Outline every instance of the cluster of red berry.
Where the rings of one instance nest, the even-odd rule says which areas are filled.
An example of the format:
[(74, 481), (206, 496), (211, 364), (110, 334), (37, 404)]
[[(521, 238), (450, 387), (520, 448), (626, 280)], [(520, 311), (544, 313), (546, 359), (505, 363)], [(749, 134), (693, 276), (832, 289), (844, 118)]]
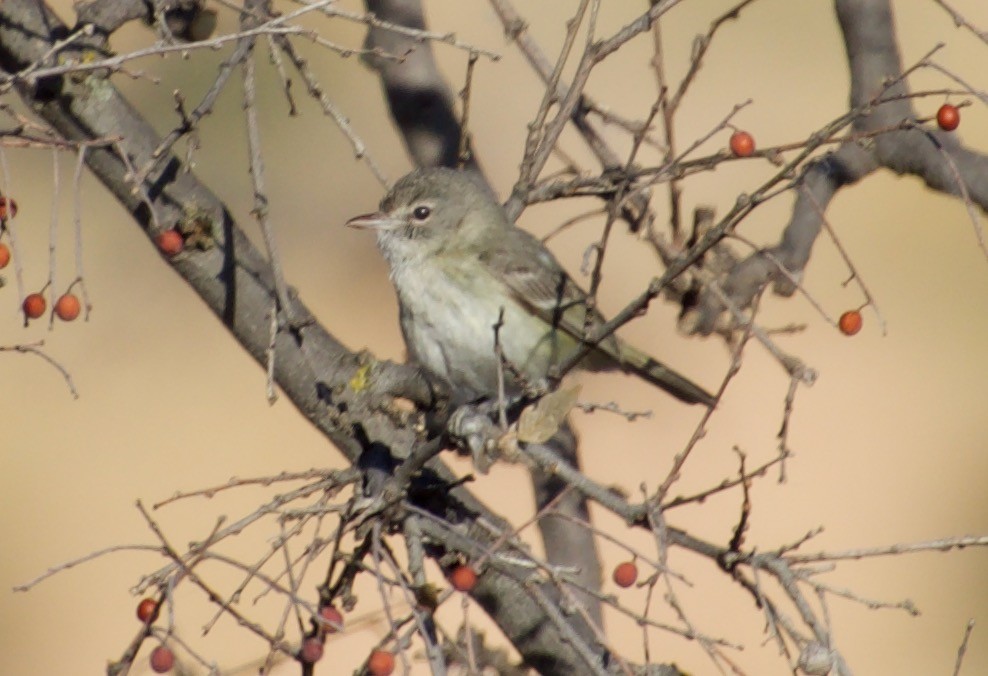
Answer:
[[(312, 664), (323, 658), (325, 637), (343, 630), (343, 617), (339, 610), (331, 605), (324, 605), (320, 608), (318, 617), (319, 629), (317, 634), (304, 639), (298, 653), (298, 659), (303, 662)], [(393, 672), (395, 664), (394, 654), (385, 650), (375, 649), (370, 654), (366, 663), (366, 672), (372, 676), (388, 676)]]
[[(78, 297), (70, 291), (58, 297), (54, 306), (54, 313), (61, 321), (73, 321), (80, 315), (82, 306)], [(175, 229), (169, 229), (161, 232), (155, 236), (155, 242), (161, 252), (169, 257), (175, 256), (184, 249), (184, 239), (181, 233)], [(26, 319), (31, 320), (41, 318), (47, 310), (47, 303), (43, 291), (29, 293), (25, 298), (22, 304), (22, 310)], [(4, 222), (16, 215), (18, 208), (15, 200), (0, 196), (0, 221)], [(5, 243), (0, 242), (0, 269), (4, 268), (10, 263), (12, 256), (10, 249)]]
[[(77, 296), (71, 292), (67, 292), (57, 299), (54, 310), (55, 316), (64, 321), (73, 321), (78, 317), (81, 311), (81, 304)], [(42, 292), (35, 292), (27, 295), (22, 303), (22, 311), (27, 319), (36, 319), (42, 316), (47, 308), (47, 302)], [(16, 201), (5, 197), (0, 197), (0, 221), (5, 222), (16, 215), (18, 208)], [(12, 255), (8, 246), (0, 241), (0, 269), (5, 268), (10, 262)]]
[[(172, 650), (166, 645), (163, 644), (156, 647), (152, 652), (149, 660), (152, 670), (156, 673), (167, 673), (173, 668), (175, 661), (175, 656)], [(150, 625), (157, 619), (159, 612), (159, 605), (156, 600), (149, 598), (144, 598), (139, 603), (137, 609), (137, 616), (140, 621), (146, 625)]]
[[(309, 637), (303, 641), (298, 653), (298, 660), (313, 664), (323, 657), (325, 636), (343, 631), (343, 616), (333, 605), (325, 605), (320, 608), (317, 620), (320, 628), (318, 635)], [(366, 663), (366, 672), (372, 676), (388, 676), (394, 671), (395, 661), (393, 653), (379, 649), (371, 652)], [(175, 662), (174, 652), (165, 644), (161, 644), (152, 651), (149, 660), (151, 668), (155, 673), (167, 673), (173, 669)], [(151, 598), (143, 598), (137, 606), (137, 617), (143, 624), (150, 625), (157, 619), (159, 612), (159, 603)]]
[[(343, 619), (341, 614), (333, 605), (324, 605), (319, 612), (320, 632), (303, 640), (299, 653), (299, 659), (304, 662), (315, 663), (323, 657), (325, 635), (343, 630)], [(387, 676), (393, 672), (395, 664), (394, 653), (375, 648), (366, 661), (366, 672), (372, 676)], [(449, 582), (454, 589), (460, 592), (470, 592), (477, 583), (477, 574), (471, 566), (462, 564), (454, 567), (449, 575)]]

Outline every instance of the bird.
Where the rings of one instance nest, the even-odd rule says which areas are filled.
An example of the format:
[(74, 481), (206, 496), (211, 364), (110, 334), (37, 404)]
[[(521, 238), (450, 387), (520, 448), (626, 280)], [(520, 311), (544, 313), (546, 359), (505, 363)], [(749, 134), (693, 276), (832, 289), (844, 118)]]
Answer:
[[(587, 303), (587, 293), (573, 280), (549, 250), (538, 239), (512, 223), (489, 188), (475, 173), (445, 168), (419, 168), (399, 179), (382, 199), (378, 211), (348, 219), (347, 226), (374, 231), (397, 295), (401, 328), (409, 356), (429, 374), (446, 382), (460, 402), (498, 395), (499, 372), (508, 393), (518, 393), (527, 385), (543, 382), (552, 368), (585, 347), (585, 326), (605, 323), (604, 317)], [(578, 366), (589, 371), (621, 370), (638, 376), (686, 403), (714, 407), (715, 397), (696, 384), (613, 334), (591, 347)]]

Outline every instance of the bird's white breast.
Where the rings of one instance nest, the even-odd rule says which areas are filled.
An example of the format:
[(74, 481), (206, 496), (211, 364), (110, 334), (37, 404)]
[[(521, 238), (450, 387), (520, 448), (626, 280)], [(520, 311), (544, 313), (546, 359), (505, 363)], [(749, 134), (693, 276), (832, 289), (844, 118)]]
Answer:
[(503, 307), (503, 324), (498, 333), (498, 340), (505, 357), (533, 380), (545, 376), (546, 360), (551, 351), (545, 344), (546, 325), (519, 304), (475, 260), (453, 265), (441, 256), (427, 258), (405, 258), (400, 265), (392, 265), (392, 277), (401, 303), (401, 324), (410, 355), (426, 369), (447, 381), (464, 396), (494, 395), (497, 390), (497, 359), (495, 349), (495, 327)]

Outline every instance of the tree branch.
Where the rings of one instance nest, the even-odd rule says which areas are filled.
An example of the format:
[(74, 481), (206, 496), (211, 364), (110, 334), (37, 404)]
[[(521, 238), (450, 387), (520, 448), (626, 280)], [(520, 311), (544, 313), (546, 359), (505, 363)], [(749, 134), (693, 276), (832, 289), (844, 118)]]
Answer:
[[(903, 70), (890, 1), (886, 0), (835, 0), (835, 8), (842, 32), (851, 78), (852, 129), (870, 140), (855, 138), (843, 142), (837, 150), (809, 163), (796, 186), (797, 197), (790, 220), (777, 244), (740, 262), (724, 279), (723, 288), (730, 300), (740, 308), (748, 307), (758, 290), (770, 282), (779, 295), (792, 295), (796, 289), (790, 278), (799, 278), (810, 258), (812, 248), (823, 226), (826, 208), (841, 188), (851, 185), (881, 168), (918, 177), (934, 190), (962, 197), (966, 203), (975, 205), (984, 213), (988, 212), (988, 156), (968, 149), (950, 132), (921, 127), (905, 78), (914, 69), (929, 64), (925, 58), (907, 72)], [(704, 334), (714, 331), (725, 306), (713, 293), (706, 292), (691, 314), (690, 330)], [(776, 261), (783, 263), (789, 274), (781, 272)], [(980, 230), (976, 215), (972, 214), (976, 229)]]

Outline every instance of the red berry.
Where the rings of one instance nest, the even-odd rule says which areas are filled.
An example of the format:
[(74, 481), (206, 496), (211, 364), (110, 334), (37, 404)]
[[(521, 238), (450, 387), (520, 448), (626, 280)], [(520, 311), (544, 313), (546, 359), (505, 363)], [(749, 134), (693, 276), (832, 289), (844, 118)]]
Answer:
[(323, 656), (324, 648), (322, 641), (316, 637), (308, 637), (303, 642), (299, 654), (299, 659), (307, 663), (314, 663), (320, 660)]
[(6, 267), (9, 263), (11, 256), (9, 248), (4, 244), (0, 243), (0, 269)]
[(161, 252), (168, 256), (173, 256), (181, 252), (184, 246), (184, 241), (181, 234), (176, 229), (170, 229), (161, 232), (155, 236), (155, 240), (157, 245)]
[(173, 668), (175, 659), (174, 654), (167, 646), (161, 645), (153, 650), (150, 656), (150, 663), (152, 670), (156, 673), (165, 673), (169, 671)]
[(395, 662), (394, 655), (389, 652), (381, 650), (374, 650), (368, 659), (367, 666), (367, 671), (373, 676), (388, 676), (393, 672)]
[(11, 198), (4, 197), (0, 197), (0, 220), (6, 220), (13, 217), (17, 214), (18, 208), (16, 201)]
[(840, 317), (838, 323), (839, 328), (842, 333), (848, 336), (852, 336), (859, 332), (863, 324), (863, 320), (859, 311), (855, 310), (851, 310), (843, 313)]
[(462, 592), (468, 592), (473, 589), (477, 581), (477, 574), (470, 565), (458, 565), (452, 571), (448, 579), (455, 590)]
[(627, 588), (633, 585), (637, 579), (638, 571), (636, 564), (631, 561), (618, 564), (615, 568), (613, 574), (613, 580), (619, 587)]
[(22, 308), (26, 316), (30, 319), (36, 319), (40, 317), (45, 313), (46, 307), (46, 302), (44, 296), (40, 293), (31, 293), (24, 300)]
[(140, 621), (144, 623), (154, 622), (158, 615), (158, 604), (156, 600), (150, 598), (146, 598), (141, 600), (137, 608), (137, 616)]
[(745, 131), (735, 131), (730, 138), (729, 145), (731, 152), (737, 157), (749, 157), (755, 152), (755, 142), (751, 134)]
[(960, 120), (960, 116), (959, 109), (955, 106), (951, 104), (944, 104), (938, 109), (937, 116), (937, 123), (942, 130), (949, 131), (953, 131), (959, 126)]
[(332, 605), (327, 605), (320, 608), (319, 613), (320, 617), (323, 622), (322, 626), (328, 635), (343, 630), (343, 618), (340, 612)]
[(55, 307), (55, 313), (62, 321), (71, 321), (75, 319), (79, 316), (81, 308), (80, 301), (74, 294), (68, 293), (61, 296), (57, 301)]

